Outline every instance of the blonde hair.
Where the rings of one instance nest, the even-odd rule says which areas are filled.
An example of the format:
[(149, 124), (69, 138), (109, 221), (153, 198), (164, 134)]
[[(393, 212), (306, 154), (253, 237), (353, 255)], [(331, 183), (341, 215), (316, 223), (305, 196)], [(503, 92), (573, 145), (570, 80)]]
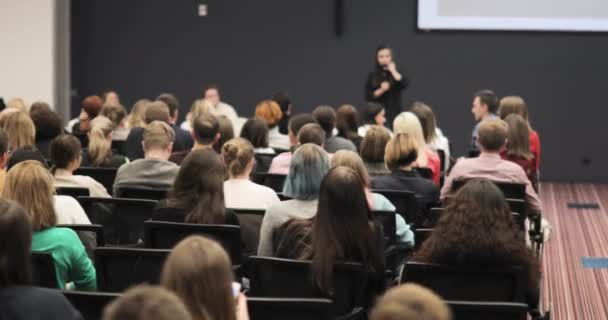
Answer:
[(367, 188), (371, 187), (371, 182), (370, 177), (366, 168), (360, 156), (355, 152), (348, 150), (339, 150), (332, 156), (331, 161), (331, 168), (342, 166), (350, 168), (356, 172), (360, 178), (363, 185)]
[(489, 119), (481, 122), (479, 126), (478, 132), (478, 136), (477, 140), (480, 145), (485, 149), (489, 151), (499, 151), (505, 143), (508, 136), (508, 132), (509, 128), (507, 124), (503, 120), (497, 119)]
[(55, 226), (57, 223), (56, 213), (54, 209), (54, 195), (53, 179), (49, 171), (43, 167), (39, 161), (33, 160), (27, 160), (16, 165), (9, 170), (6, 175), (4, 188), (2, 192), (2, 198), (16, 201), (24, 208), (34, 231), (40, 231)]
[(386, 144), (387, 144), (391, 137), (390, 132), (384, 127), (377, 125), (371, 125), (367, 131), (361, 143), (360, 150), (360, 154), (362, 159), (366, 162), (372, 163), (377, 162), (383, 162)]
[(7, 108), (14, 108), (20, 111), (21, 112), (28, 112), (28, 106), (24, 99), (20, 98), (13, 98), (7, 102), (6, 105)]
[(159, 286), (139, 285), (129, 289), (118, 298), (104, 308), (103, 316), (103, 320), (120, 320), (124, 319), (137, 320), (191, 320), (192, 318), (183, 302), (172, 292)]
[(221, 153), (225, 164), (231, 177), (235, 177), (244, 173), (247, 167), (254, 157), (254, 148), (250, 142), (243, 138), (235, 138), (228, 141), (222, 146)]
[(212, 112), (213, 108), (211, 104), (205, 99), (198, 99), (193, 102), (193, 103), (191, 107), (190, 116), (190, 122), (191, 128), (194, 128), (194, 120), (198, 119), (200, 116), (209, 114), (213, 114)]
[(175, 292), (186, 305), (194, 319), (232, 320), (236, 320), (235, 300), (232, 291), (233, 276), (230, 259), (222, 247), (216, 242), (200, 236), (190, 236), (177, 244), (170, 253), (163, 267), (161, 278), (161, 285)]
[(379, 300), (370, 315), (370, 320), (416, 320), (420, 319), (431, 320), (451, 320), (452, 316), (449, 308), (445, 302), (434, 292), (426, 288), (416, 284), (410, 283), (389, 289)]
[(175, 140), (175, 134), (173, 129), (166, 123), (162, 121), (153, 121), (146, 126), (144, 130), (143, 135), (144, 150), (152, 148), (167, 149), (171, 143)]
[(15, 150), (21, 147), (29, 145), (34, 145), (36, 132), (34, 123), (28, 114), (23, 112), (14, 112), (2, 117), (0, 120), (0, 127), (5, 130), (8, 136), (9, 146), (10, 149)]
[(141, 99), (136, 101), (132, 108), (128, 117), (127, 124), (128, 128), (145, 127), (145, 112), (147, 105), (152, 101), (148, 99)]
[(88, 134), (89, 141), (88, 148), (88, 155), (93, 166), (99, 166), (107, 159), (111, 156), (111, 142), (109, 138), (114, 126), (111, 120), (104, 116), (98, 116), (91, 121), (91, 128)]
[(400, 167), (409, 165), (418, 159), (418, 151), (419, 149), (417, 141), (409, 134), (405, 133), (399, 133), (389, 140), (389, 141), (386, 145), (384, 159), (386, 167), (390, 169), (397, 169)]
[(424, 136), (422, 127), (420, 122), (418, 118), (414, 113), (410, 112), (403, 112), (395, 118), (393, 123), (394, 133), (397, 134), (401, 133), (405, 133), (409, 135), (416, 141), (417, 147), (417, 152), (418, 156), (417, 161), (418, 166), (422, 167), (426, 167), (428, 164), (428, 159), (425, 150), (427, 147)]

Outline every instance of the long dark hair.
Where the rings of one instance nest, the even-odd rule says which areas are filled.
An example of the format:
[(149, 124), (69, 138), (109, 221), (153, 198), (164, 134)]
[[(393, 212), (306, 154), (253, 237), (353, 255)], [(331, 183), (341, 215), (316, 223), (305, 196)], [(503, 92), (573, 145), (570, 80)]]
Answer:
[(186, 222), (192, 223), (209, 224), (221, 224), (225, 223), (225, 204), (224, 199), (223, 184), (225, 176), (225, 168), (220, 156), (213, 149), (207, 148), (200, 150), (193, 150), (189, 154), (183, 161), (170, 193), (170, 196), (167, 202), (167, 206), (181, 208), (185, 209), (187, 213)]
[(246, 139), (250, 141), (254, 148), (267, 148), (269, 145), (269, 130), (267, 124), (262, 120), (256, 117), (254, 117), (247, 120), (243, 126), (241, 130), (240, 137)]
[(25, 210), (15, 202), (10, 200), (0, 200), (0, 241), (0, 288), (15, 285), (27, 285), (31, 283), (31, 267), (30, 256), (32, 233), (32, 229)]
[(358, 134), (359, 120), (359, 116), (358, 112), (355, 107), (351, 105), (346, 104), (339, 107), (336, 114), (336, 127), (338, 131), (338, 135), (347, 139), (354, 141), (361, 138)]
[(391, 51), (391, 56), (393, 52), (394, 51), (390, 47), (384, 44), (380, 44), (376, 49), (374, 57), (375, 72), (379, 73), (384, 71), (384, 66), (380, 65), (378, 61), (378, 53), (383, 50), (387, 50)]

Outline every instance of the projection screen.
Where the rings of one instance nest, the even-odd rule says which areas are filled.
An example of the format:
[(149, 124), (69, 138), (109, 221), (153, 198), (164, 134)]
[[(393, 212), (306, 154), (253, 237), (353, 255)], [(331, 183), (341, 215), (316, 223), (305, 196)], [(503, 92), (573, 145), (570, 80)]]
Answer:
[(608, 1), (603, 0), (457, 0), (418, 0), (418, 28), (425, 30), (441, 29), (446, 30), (499, 30), (532, 31), (584, 31), (603, 32), (608, 31)]

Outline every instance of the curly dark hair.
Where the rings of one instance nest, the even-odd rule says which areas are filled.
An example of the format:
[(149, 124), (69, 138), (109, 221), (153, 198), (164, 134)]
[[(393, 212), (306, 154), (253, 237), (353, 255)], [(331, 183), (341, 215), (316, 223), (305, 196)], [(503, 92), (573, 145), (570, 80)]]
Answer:
[(528, 302), (532, 307), (538, 303), (539, 285), (539, 265), (532, 252), (527, 248), (520, 230), (515, 223), (503, 194), (493, 182), (487, 180), (475, 179), (470, 181), (458, 191), (453, 199), (451, 199), (444, 213), (430, 236), (415, 254), (413, 260), (423, 262), (437, 263), (451, 265), (500, 266), (520, 266), (526, 270), (528, 283)]

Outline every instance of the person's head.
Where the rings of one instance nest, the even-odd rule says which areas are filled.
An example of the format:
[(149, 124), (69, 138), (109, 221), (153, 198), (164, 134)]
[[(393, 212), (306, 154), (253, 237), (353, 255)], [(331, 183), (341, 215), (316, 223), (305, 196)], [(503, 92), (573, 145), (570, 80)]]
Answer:
[(219, 125), (219, 130), (220, 136), (218, 140), (213, 146), (217, 153), (221, 152), (221, 149), (225, 142), (235, 137), (234, 128), (232, 122), (229, 118), (224, 115), (217, 116), (217, 118)]
[(82, 105), (82, 110), (78, 120), (80, 120), (79, 127), (81, 132), (86, 133), (90, 128), (90, 121), (94, 119), (95, 117), (99, 115), (103, 105), (103, 101), (100, 97), (96, 95), (91, 95), (93, 96), (88, 96), (83, 100)]
[(127, 122), (129, 128), (144, 127), (146, 123), (145, 118), (146, 109), (148, 105), (151, 101), (148, 99), (140, 99), (133, 105), (128, 118), (128, 124)]
[(500, 101), (498, 110), (498, 114), (500, 118), (504, 120), (507, 116), (511, 114), (515, 114), (519, 115), (527, 122), (529, 122), (528, 108), (526, 103), (522, 97), (518, 96), (504, 96)]
[(282, 112), (282, 116), (279, 125), (279, 129), (282, 133), (286, 133), (288, 130), (288, 124), (289, 118), (291, 114), (292, 108), (292, 100), (287, 91), (281, 90), (273, 93), (272, 100), (276, 102), (280, 107)]
[(171, 119), (169, 107), (163, 102), (158, 100), (153, 102), (148, 103), (145, 109), (144, 120), (146, 124), (148, 124), (154, 121), (161, 121), (171, 125)]
[(210, 85), (205, 87), (203, 91), (203, 95), (204, 99), (210, 103), (213, 107), (217, 106), (221, 100), (221, 98), (219, 88), (217, 85)]
[(506, 146), (508, 134), (508, 126), (503, 120), (495, 119), (490, 119), (481, 122), (479, 126), (478, 133), (477, 142), (482, 152), (492, 152), (494, 153), (499, 152)]
[(18, 148), (29, 145), (34, 145), (36, 132), (34, 123), (28, 114), (23, 112), (14, 112), (5, 116), (0, 119), (0, 127), (7, 133), (9, 140), (9, 146), (10, 150), (15, 150)]
[(193, 102), (193, 103), (191, 107), (190, 114), (190, 122), (191, 126), (193, 126), (192, 121), (202, 115), (209, 114), (213, 114), (212, 110), (213, 106), (210, 103), (210, 102), (204, 99), (198, 99)]
[(474, 93), (473, 98), (472, 112), (476, 121), (480, 121), (485, 117), (490, 114), (494, 114), (497, 112), (498, 104), (498, 99), (495, 93), (490, 90), (485, 89)]
[(384, 162), (385, 150), (387, 144), (391, 137), (390, 132), (385, 127), (374, 125), (369, 128), (366, 132), (366, 134), (361, 143), (360, 150), (360, 154), (363, 161), (367, 163), (371, 163)]
[(104, 92), (103, 96), (103, 100), (104, 104), (115, 105), (120, 105), (120, 100), (119, 96), (116, 91), (111, 90), (107, 90), (109, 91)]
[(232, 289), (233, 276), (230, 258), (221, 245), (214, 241), (200, 236), (189, 236), (174, 247), (164, 263), (160, 281), (162, 286), (176, 293), (185, 304), (194, 319), (236, 320), (236, 307)]
[(54, 192), (53, 179), (49, 171), (40, 164), (40, 162), (33, 160), (27, 160), (16, 165), (7, 172), (5, 179), (5, 185), (2, 194), (2, 198), (14, 201), (18, 203), (24, 208), (33, 231), (40, 231), (48, 228), (53, 227), (57, 224), (57, 219), (54, 207), (54, 200), (53, 196)]
[(51, 139), (59, 135), (63, 132), (62, 123), (62, 119), (57, 113), (53, 111), (47, 103), (40, 102), (33, 103), (29, 114), (34, 124), (36, 134), (35, 138), (36, 140), (47, 139)]
[(6, 167), (9, 156), (8, 137), (6, 133), (3, 129), (0, 128), (0, 169), (4, 168)]
[(34, 146), (30, 145), (28, 146), (24, 146), (13, 151), (10, 155), (8, 161), (6, 165), (6, 169), (7, 171), (16, 165), (22, 162), (29, 160), (34, 160), (39, 162), (44, 168), (48, 169), (48, 167), (44, 155)]
[(103, 313), (103, 320), (191, 320), (192, 318), (186, 306), (174, 292), (159, 286), (153, 286), (142, 284), (128, 289), (118, 298), (105, 307)]
[(410, 167), (414, 165), (414, 163), (418, 158), (418, 152), (419, 148), (415, 139), (410, 134), (404, 133), (398, 133), (387, 142), (386, 146), (384, 160), (387, 168), (393, 170)]
[(143, 133), (143, 140), (142, 144), (145, 155), (145, 158), (154, 157), (159, 157), (164, 160), (167, 160), (171, 155), (173, 148), (173, 143), (175, 139), (175, 135), (174, 131), (166, 122), (160, 121), (153, 121), (146, 126)]
[(529, 135), (529, 129), (528, 124), (524, 118), (517, 114), (509, 114), (504, 120), (508, 127), (507, 146), (506, 144), (507, 154), (530, 160), (535, 156), (530, 152)]
[(6, 104), (7, 109), (15, 109), (21, 112), (28, 112), (28, 105), (23, 98), (11, 98)]
[(394, 133), (397, 134), (401, 133), (405, 133), (412, 137), (416, 141), (416, 145), (418, 148), (418, 160), (417, 158), (418, 165), (423, 167), (427, 165), (427, 158), (425, 150), (427, 146), (424, 137), (422, 126), (418, 118), (411, 112), (401, 112), (395, 119), (393, 123)]
[(379, 103), (373, 102), (367, 102), (364, 107), (362, 111), (362, 121), (364, 124), (384, 126), (386, 122), (385, 114), (385, 110), (383, 106)]
[(321, 105), (314, 109), (312, 114), (317, 123), (322, 127), (326, 134), (326, 137), (330, 137), (334, 134), (332, 132), (335, 126), (336, 118), (336, 113), (332, 107), (327, 105)]
[(170, 124), (175, 124), (179, 114), (179, 102), (177, 98), (173, 94), (169, 93), (163, 93), (158, 96), (156, 100), (161, 101), (166, 104), (169, 110), (170, 120)]
[(258, 103), (255, 110), (255, 116), (265, 121), (269, 128), (271, 129), (277, 126), (283, 115), (280, 106), (275, 102), (271, 100), (265, 100)]
[(181, 207), (187, 211), (186, 222), (204, 224), (223, 224), (225, 221), (225, 204), (224, 199), (223, 184), (225, 177), (225, 167), (221, 157), (217, 152), (209, 148), (191, 151), (182, 162), (170, 193), (169, 202), (172, 207)]
[(294, 146), (298, 144), (298, 139), (297, 139), (300, 129), (305, 125), (311, 123), (317, 123), (311, 113), (301, 113), (303, 114), (298, 114), (292, 117), (289, 122), (288, 131), (288, 135), (291, 145)]
[(243, 138), (235, 138), (226, 142), (222, 147), (221, 154), (229, 174), (230, 178), (243, 177), (248, 177), (252, 170), (254, 163), (254, 155), (255, 157), (254, 149), (250, 142)]
[(377, 302), (370, 315), (370, 320), (451, 320), (452, 316), (449, 307), (437, 294), (430, 290), (417, 284), (412, 283), (408, 283), (391, 289), (386, 292)]
[(105, 116), (100, 115), (91, 122), (91, 129), (88, 135), (89, 142), (87, 150), (89, 156), (93, 167), (99, 166), (107, 159), (111, 157), (112, 133), (114, 126), (113, 122)]
[(283, 194), (289, 197), (302, 200), (313, 200), (318, 198), (319, 189), (320, 183), (330, 166), (329, 162), (329, 158), (326, 152), (319, 146), (312, 144), (304, 144), (297, 149), (293, 154), (290, 164), (289, 172), (287, 176), (283, 190)]
[(104, 105), (100, 113), (100, 115), (105, 117), (109, 119), (112, 123), (113, 129), (120, 127), (122, 127), (127, 116), (126, 110), (122, 105), (118, 104), (104, 104)]
[(414, 102), (410, 110), (419, 120), (421, 124), (425, 141), (428, 144), (432, 143), (437, 137), (436, 132), (436, 119), (433, 111), (430, 106), (422, 102)]
[(391, 48), (385, 45), (381, 45), (377, 47), (376, 52), (375, 61), (376, 59), (376, 67), (377, 69), (381, 69), (386, 68), (392, 61), (393, 63), (393, 53)]
[(32, 236), (32, 227), (28, 219), (28, 215), (23, 208), (17, 202), (4, 199), (0, 199), (0, 266), (0, 288), (19, 285), (29, 285), (31, 282), (31, 268), (30, 255)]
[(244, 124), (242, 128), (240, 133), (240, 137), (248, 140), (252, 144), (254, 148), (269, 148), (269, 135), (267, 123), (262, 120), (256, 117), (254, 117), (247, 120)]
[(339, 150), (332, 156), (331, 161), (331, 167), (334, 168), (342, 166), (350, 168), (356, 172), (361, 179), (363, 185), (367, 188), (371, 188), (371, 180), (367, 170), (360, 156), (356, 152), (348, 150)]
[(54, 168), (67, 170), (72, 172), (80, 166), (81, 160), (81, 143), (74, 135), (63, 134), (52, 140), (50, 147), (50, 153), (51, 159), (54, 165)]
[(351, 105), (346, 104), (339, 107), (336, 114), (336, 127), (340, 135), (348, 139), (353, 140), (359, 138), (358, 133), (359, 121), (359, 117), (358, 112), (355, 107)]
[(211, 146), (215, 143), (220, 139), (220, 128), (218, 120), (215, 116), (210, 113), (206, 113), (201, 115), (194, 119), (192, 119), (192, 135), (197, 144), (201, 146)]
[(299, 144), (303, 144), (310, 143), (323, 147), (325, 140), (326, 136), (326, 132), (316, 123), (308, 123), (301, 128), (298, 133), (297, 139)]

